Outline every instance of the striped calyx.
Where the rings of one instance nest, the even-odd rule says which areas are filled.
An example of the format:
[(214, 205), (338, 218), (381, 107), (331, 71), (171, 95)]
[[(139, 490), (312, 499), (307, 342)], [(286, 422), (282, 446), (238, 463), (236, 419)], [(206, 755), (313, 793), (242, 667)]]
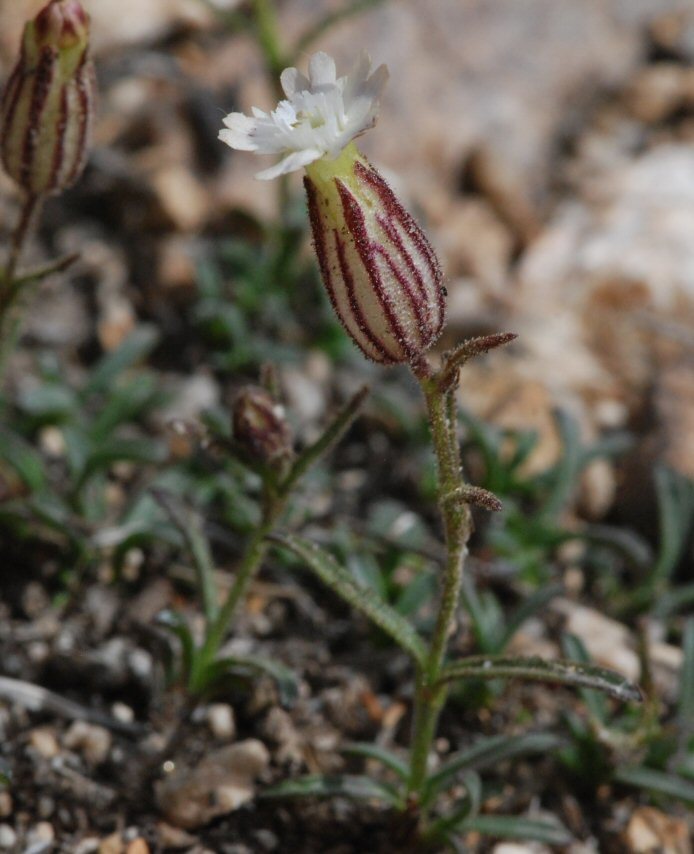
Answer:
[(96, 88), (94, 69), (88, 53), (89, 31), (89, 18), (78, 0), (53, 0), (25, 27), (19, 59), (7, 83), (0, 104), (0, 155), (7, 173), (27, 192), (33, 195), (56, 193), (72, 185), (82, 173), (86, 161), (94, 111)]
[(323, 158), (306, 167), (305, 185), (314, 244), (323, 280), (334, 309), (346, 331), (369, 359), (384, 364), (417, 361), (439, 336), (445, 319), (444, 291), (439, 263), (425, 235), (380, 175), (350, 142), (336, 159)]
[(282, 406), (264, 389), (256, 386), (246, 386), (240, 390), (235, 399), (232, 408), (233, 435), (236, 442), (250, 457), (263, 463), (271, 463), (292, 455), (292, 436), (290, 428), (285, 418)]

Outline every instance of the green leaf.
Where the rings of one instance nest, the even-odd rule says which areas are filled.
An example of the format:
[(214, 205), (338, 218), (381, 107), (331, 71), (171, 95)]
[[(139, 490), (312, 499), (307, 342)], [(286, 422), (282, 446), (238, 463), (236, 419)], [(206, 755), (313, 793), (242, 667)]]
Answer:
[[(606, 696), (596, 691), (584, 689), (579, 689), (580, 694), (592, 717), (601, 724), (606, 725), (609, 717), (609, 706)], [(563, 633), (561, 641), (563, 653), (571, 660), (584, 664), (590, 664), (591, 659), (581, 639), (572, 633)]]
[(117, 349), (102, 358), (91, 373), (89, 380), (82, 391), (82, 397), (88, 397), (95, 393), (108, 392), (113, 383), (121, 373), (146, 358), (156, 345), (160, 336), (158, 331), (152, 326), (143, 325), (134, 330)]
[(432, 835), (436, 836), (440, 835), (447, 837), (459, 827), (466, 819), (477, 814), (480, 808), (482, 799), (482, 783), (478, 774), (473, 771), (465, 771), (461, 776), (466, 789), (466, 794), (456, 805), (451, 812), (434, 822), (432, 826)]
[(688, 478), (664, 466), (658, 466), (655, 471), (655, 482), (658, 501), (660, 540), (660, 548), (658, 558), (651, 574), (650, 580), (652, 587), (658, 587), (669, 580), (682, 554), (694, 516), (694, 483)]
[(680, 678), (680, 687), (678, 703), (678, 717), (680, 726), (683, 733), (694, 731), (694, 617), (690, 617), (685, 624), (683, 634), (683, 651), (684, 655)]
[(366, 743), (351, 743), (344, 747), (341, 752), (347, 755), (376, 760), (397, 774), (397, 775), (403, 782), (407, 782), (409, 778), (409, 769), (406, 763), (398, 756), (394, 753), (378, 746), (374, 744)]
[(391, 637), (420, 664), (424, 662), (426, 655), (426, 648), (422, 639), (409, 622), (393, 608), (376, 596), (374, 590), (358, 585), (350, 572), (338, 564), (332, 555), (310, 541), (291, 535), (272, 535), (269, 539), (279, 545), (287, 548), (304, 561), (308, 568), (312, 571), (331, 589), (340, 597), (365, 615)]
[(0, 457), (13, 467), (15, 471), (31, 492), (39, 492), (46, 486), (46, 474), (42, 456), (25, 440), (13, 433), (0, 429)]
[(461, 679), (479, 679), (518, 678), (528, 681), (535, 681), (589, 688), (602, 691), (622, 701), (640, 701), (642, 698), (640, 690), (618, 673), (598, 666), (569, 661), (547, 661), (537, 656), (527, 658), (502, 656), (475, 656), (451, 663), (444, 668), (441, 679), (444, 682)]
[(156, 623), (171, 632), (178, 638), (181, 649), (181, 675), (186, 681), (191, 672), (196, 651), (192, 635), (190, 629), (182, 615), (174, 611), (168, 610), (160, 611), (156, 616)]
[(677, 775), (640, 766), (628, 768), (620, 768), (616, 770), (614, 777), (615, 781), (665, 796), (679, 799), (689, 803), (694, 803), (694, 782), (690, 782)]
[(325, 798), (341, 796), (356, 800), (378, 800), (397, 807), (401, 807), (401, 798), (394, 788), (365, 776), (353, 775), (324, 775), (316, 774), (285, 781), (262, 792), (259, 797), (268, 799), (283, 798), (299, 798), (314, 797)]
[(259, 656), (249, 655), (235, 655), (215, 660), (208, 668), (212, 682), (226, 673), (242, 675), (255, 674), (263, 674), (272, 678), (277, 685), (280, 701), (283, 706), (288, 707), (294, 703), (298, 697), (298, 680), (296, 675), (290, 668), (278, 661)]
[(334, 446), (341, 439), (357, 416), (369, 391), (368, 386), (363, 386), (358, 392), (351, 397), (318, 439), (314, 443), (303, 450), (294, 463), (281, 488), (283, 492), (289, 492), (293, 486), (306, 472), (316, 462)]
[(479, 815), (466, 820), (461, 826), (461, 830), (468, 831), (476, 831), (485, 835), (503, 838), (526, 839), (542, 842), (552, 845), (567, 845), (573, 840), (569, 831), (557, 820), (549, 820), (531, 819), (514, 816), (486, 815)]
[(429, 776), (425, 784), (423, 803), (429, 803), (438, 792), (442, 791), (462, 769), (477, 771), (518, 755), (536, 752), (541, 753), (556, 749), (563, 743), (560, 738), (550, 733), (527, 733), (521, 735), (513, 736), (499, 735), (480, 739), (471, 746), (453, 755)]

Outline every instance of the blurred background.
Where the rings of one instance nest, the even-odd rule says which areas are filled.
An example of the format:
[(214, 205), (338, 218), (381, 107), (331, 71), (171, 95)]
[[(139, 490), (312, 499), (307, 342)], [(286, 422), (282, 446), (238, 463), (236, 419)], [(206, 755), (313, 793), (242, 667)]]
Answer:
[[(493, 522), (481, 513), (473, 550), (483, 597), (464, 602), (471, 615), (459, 642), (465, 650), (499, 651), (512, 636), (517, 651), (558, 656), (556, 620), (565, 620), (595, 660), (655, 685), (670, 727), (678, 695), (685, 620), (694, 600), (691, 552), (694, 504), (694, 6), (690, 0), (356, 0), (277, 0), (281, 56), (263, 49), (250, 4), (237, 0), (87, 0), (101, 95), (94, 144), (84, 176), (71, 190), (50, 200), (26, 260), (81, 253), (73, 269), (43, 283), (10, 368), (0, 460), (0, 533), (8, 549), (2, 614), (22, 627), (67, 601), (76, 611), (72, 648), (60, 639), (71, 622), (37, 632), (45, 648), (36, 658), (0, 631), (7, 674), (79, 692), (125, 700), (144, 719), (156, 704), (150, 623), (160, 607), (190, 603), (190, 579), (180, 567), (182, 540), (149, 493), (153, 483), (202, 513), (219, 566), (232, 566), (257, 518), (257, 498), (244, 475), (214, 459), (199, 463), (185, 438), (171, 439), (170, 420), (228, 422), (229, 401), (240, 384), (256, 380), (263, 361), (277, 361), (291, 418), (302, 442), (312, 439), (337, 403), (367, 380), (374, 388), (367, 414), (332, 461), (311, 480), (296, 525), (310, 519), (347, 561), (359, 578), (426, 622), (440, 556), (432, 470), (419, 398), (405, 370), (370, 366), (344, 336), (322, 292), (310, 246), (299, 174), (282, 183), (254, 181), (259, 161), (216, 140), (224, 114), (276, 105), (277, 73), (286, 61), (304, 69), (313, 50), (327, 50), (345, 71), (363, 46), (391, 71), (377, 126), (358, 143), (424, 226), (440, 256), (446, 280), (449, 319), (439, 350), (472, 335), (508, 330), (520, 335), (512, 347), (466, 365), (460, 389), (466, 465), (472, 480), (500, 494), (507, 509)], [(295, 637), (314, 617), (298, 597), (279, 602), (269, 589), (256, 593), (240, 631), (256, 639)], [(42, 0), (0, 0), (0, 83), (15, 61), (22, 24), (43, 5)], [(535, 593), (538, 608), (557, 595), (557, 579), (567, 597), (524, 632), (494, 636), (505, 609)], [(676, 768), (694, 786), (694, 746), (688, 724), (674, 756), (655, 738), (649, 768)], [(366, 633), (329, 616), (317, 629), (332, 654)], [(122, 649), (150, 655), (148, 674), (103, 652), (130, 619), (135, 626)], [(17, 217), (17, 188), (0, 172), (0, 238), (6, 238)], [(609, 804), (607, 824), (594, 823), (590, 803), (573, 830), (580, 836), (627, 824)], [(593, 758), (571, 767), (590, 789)], [(94, 661), (123, 680), (101, 684), (94, 677)], [(651, 728), (657, 711), (646, 722), (619, 719), (615, 729)], [(295, 589), (292, 573), (274, 564), (275, 578)], [(480, 619), (482, 601), (494, 626), (486, 635)], [(297, 652), (291, 664), (301, 667), (314, 650)], [(355, 720), (367, 714), (352, 693)]]

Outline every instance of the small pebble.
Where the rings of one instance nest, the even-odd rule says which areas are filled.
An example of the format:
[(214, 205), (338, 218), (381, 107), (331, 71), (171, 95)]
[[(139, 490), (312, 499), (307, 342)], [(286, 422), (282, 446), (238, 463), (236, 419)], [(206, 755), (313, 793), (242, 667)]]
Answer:
[(0, 818), (5, 818), (11, 815), (13, 810), (13, 803), (11, 795), (8, 791), (2, 790), (0, 793)]
[(123, 854), (124, 850), (125, 850), (123, 841), (120, 833), (116, 832), (101, 840), (98, 850), (98, 854)]
[(146, 842), (142, 837), (135, 838), (127, 845), (126, 854), (149, 854), (150, 849)]
[(47, 821), (40, 821), (29, 832), (27, 838), (28, 846), (28, 850), (35, 849), (38, 851), (48, 850), (48, 847), (44, 848), (43, 846), (49, 846), (54, 842), (55, 836), (55, 832), (51, 823)]
[(17, 840), (17, 836), (13, 828), (7, 824), (0, 824), (0, 850), (8, 850), (14, 848)]
[(59, 755), (60, 751), (60, 747), (53, 731), (47, 728), (38, 728), (31, 731), (29, 738), (29, 743), (40, 756), (47, 759), (52, 759)]
[(125, 723), (132, 723), (134, 720), (134, 711), (128, 705), (118, 702), (113, 704), (111, 711), (114, 717), (118, 720)]
[(93, 854), (99, 850), (99, 839), (95, 837), (87, 837), (81, 841), (75, 849), (75, 854)]
[(230, 705), (221, 703), (210, 704), (207, 710), (207, 721), (210, 729), (215, 738), (219, 740), (231, 740), (234, 738), (236, 731), (235, 721), (233, 709)]
[(66, 748), (73, 751), (78, 750), (91, 765), (98, 765), (107, 758), (112, 744), (112, 737), (108, 730), (102, 727), (90, 724), (84, 721), (75, 721), (64, 735), (63, 741)]

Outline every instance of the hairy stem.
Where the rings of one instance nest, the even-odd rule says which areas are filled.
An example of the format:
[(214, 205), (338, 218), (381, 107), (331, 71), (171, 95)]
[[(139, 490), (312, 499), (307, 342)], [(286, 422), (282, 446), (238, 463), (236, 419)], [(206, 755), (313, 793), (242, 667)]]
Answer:
[(43, 202), (43, 196), (32, 194), (26, 197), (22, 206), (19, 219), (11, 238), (8, 256), (5, 268), (2, 274), (0, 293), (0, 379), (3, 376), (8, 359), (15, 346), (19, 333), (22, 317), (21, 307), (17, 304), (21, 294), (17, 272), (22, 253), (34, 222), (38, 215)]
[(463, 565), (472, 528), (470, 509), (466, 502), (450, 498), (463, 492), (465, 485), (462, 473), (456, 429), (456, 421), (453, 391), (443, 392), (436, 379), (420, 375), (418, 377), (425, 397), (434, 451), (437, 460), (438, 500), (444, 525), (447, 555), (442, 579), (440, 604), (427, 658), (423, 667), (418, 669), (416, 686), (414, 730), (412, 742), (408, 795), (415, 798), (420, 794), (427, 775), (427, 761), (435, 734), (439, 716), (446, 697), (447, 687), (438, 684), (444, 662), (449, 637), (454, 624), (462, 580)]

